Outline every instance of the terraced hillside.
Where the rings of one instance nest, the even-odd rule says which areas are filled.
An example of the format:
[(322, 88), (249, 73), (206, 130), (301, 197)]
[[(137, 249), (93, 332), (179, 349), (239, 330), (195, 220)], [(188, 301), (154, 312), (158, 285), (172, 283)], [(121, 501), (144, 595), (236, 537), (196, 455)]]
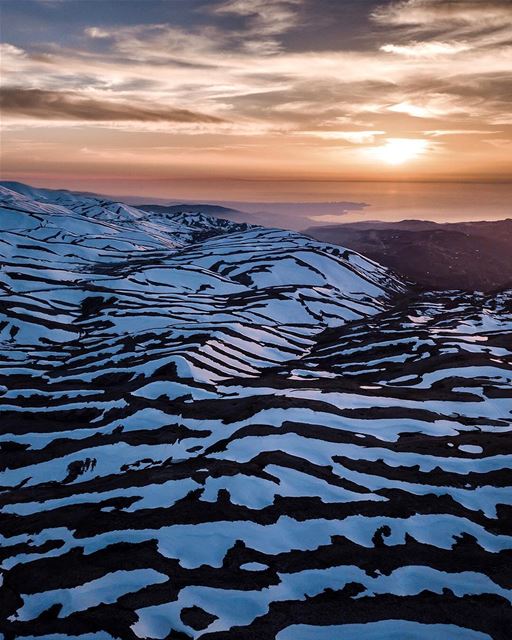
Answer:
[(388, 270), (352, 251), (317, 242), (299, 234), (187, 214), (158, 214), (82, 195), (10, 185), (1, 191), (0, 400), (1, 410), (0, 631), (6, 638), (74, 639), (329, 640), (360, 638), (508, 639), (512, 623), (512, 459), (510, 455), (512, 416), (512, 291), (489, 296), (452, 292), (415, 294)]

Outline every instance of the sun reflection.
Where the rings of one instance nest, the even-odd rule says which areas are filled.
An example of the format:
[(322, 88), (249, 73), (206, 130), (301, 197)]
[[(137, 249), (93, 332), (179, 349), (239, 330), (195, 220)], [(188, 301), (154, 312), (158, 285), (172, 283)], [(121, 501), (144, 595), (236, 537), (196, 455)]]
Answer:
[(425, 153), (428, 147), (427, 140), (406, 138), (390, 138), (382, 145), (369, 150), (372, 157), (391, 165), (400, 165), (416, 158)]

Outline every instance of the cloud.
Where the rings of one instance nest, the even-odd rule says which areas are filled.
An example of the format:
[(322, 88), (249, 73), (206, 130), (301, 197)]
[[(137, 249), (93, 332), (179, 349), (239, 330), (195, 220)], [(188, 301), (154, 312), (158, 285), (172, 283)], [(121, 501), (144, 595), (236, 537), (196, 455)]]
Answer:
[(221, 51), (228, 46), (228, 36), (222, 31), (213, 27), (206, 28), (194, 31), (189, 31), (164, 23), (118, 27), (110, 29), (96, 26), (89, 27), (84, 30), (85, 35), (94, 40), (111, 40), (110, 56), (118, 56), (119, 63), (128, 62), (138, 64), (148, 62), (152, 64), (180, 62), (200, 67), (207, 67), (205, 60), (206, 55), (214, 50)]
[(219, 118), (183, 109), (178, 109), (170, 107), (157, 109), (143, 106), (139, 106), (118, 102), (94, 99), (69, 91), (53, 91), (12, 86), (0, 88), (0, 106), (5, 114), (29, 117), (42, 120), (79, 120), (87, 122), (118, 121), (197, 123), (219, 123), (223, 121)]
[(460, 42), (450, 42), (428, 41), (426, 42), (414, 42), (404, 45), (387, 44), (380, 47), (380, 50), (388, 53), (392, 53), (409, 57), (418, 58), (431, 58), (440, 56), (453, 55), (471, 49), (470, 45)]
[(108, 38), (112, 35), (111, 34), (108, 30), (97, 27), (90, 27), (85, 29), (85, 34), (90, 37), (97, 39)]
[(22, 58), (26, 57), (26, 52), (22, 49), (11, 44), (7, 43), (0, 43), (0, 54), (3, 60), (6, 57), (13, 61)]
[(512, 147), (512, 140), (508, 138), (499, 138), (495, 139), (487, 139), (482, 141), (498, 149), (510, 150)]
[(448, 129), (450, 130), (442, 129), (438, 129), (434, 130), (428, 130), (423, 132), (425, 135), (433, 137), (440, 137), (460, 135), (483, 135), (493, 133), (501, 133), (498, 131), (492, 131), (488, 129)]
[(405, 114), (415, 118), (443, 118), (447, 116), (456, 114), (463, 115), (465, 110), (462, 105), (458, 104), (458, 101), (451, 96), (440, 94), (429, 95), (425, 96), (419, 104), (405, 101), (387, 107), (388, 111)]
[(428, 108), (406, 102), (401, 102), (387, 107), (388, 110), (393, 112), (406, 114), (413, 117), (422, 118), (428, 118), (433, 116), (433, 114)]
[(366, 144), (373, 143), (377, 136), (386, 135), (385, 131), (378, 130), (358, 131), (345, 131), (323, 130), (319, 130), (315, 131), (303, 131), (297, 132), (301, 135), (311, 136), (326, 140), (330, 140), (334, 141), (339, 140), (343, 140), (353, 144)]
[[(241, 55), (258, 57), (275, 55), (282, 51), (281, 36), (299, 24), (298, 12), (304, 0), (228, 0), (220, 3), (210, 4), (204, 9), (209, 18), (208, 24), (196, 25), (187, 29), (180, 27), (173, 23), (149, 23), (130, 26), (118, 26), (108, 29), (102, 26), (87, 27), (84, 31), (85, 35), (93, 40), (112, 40), (114, 51), (123, 56), (125, 60), (144, 61), (155, 63), (178, 63), (201, 67), (212, 66), (209, 60), (212, 55), (216, 64), (230, 64), (232, 55)], [(229, 19), (230, 23), (227, 27), (217, 23), (219, 19)]]
[(287, 31), (298, 23), (297, 12), (297, 7), (302, 4), (302, 0), (228, 0), (212, 9), (212, 13), (219, 15), (225, 14), (230, 15), (235, 15), (249, 18), (249, 31), (258, 33), (260, 35), (275, 35), (283, 33)]
[(456, 27), (462, 27), (481, 30), (491, 27), (503, 27), (512, 17), (512, 6), (509, 0), (399, 0), (381, 6), (375, 9), (371, 15), (376, 22), (387, 25), (418, 27), (425, 31), (430, 30), (433, 25), (437, 28)]
[[(377, 24), (388, 29), (394, 29), (401, 42), (385, 45), (381, 50), (411, 57), (432, 57), (458, 54), (469, 49), (476, 50), (503, 46), (508, 47), (512, 42), (512, 2), (508, 0), (396, 0), (376, 8), (370, 16)], [(427, 33), (430, 39), (422, 42), (417, 40), (418, 36)], [(433, 39), (435, 33), (441, 39)], [(412, 41), (403, 41), (413, 37)]]
[(231, 29), (231, 43), (237, 41), (241, 49), (251, 53), (267, 56), (274, 55), (280, 52), (283, 48), (279, 37), (299, 25), (298, 11), (304, 0), (226, 0), (209, 11), (216, 16), (229, 16), (241, 18), (245, 21), (241, 29)]
[[(193, 15), (180, 24), (181, 8), (172, 23), (162, 22), (169, 14), (150, 14), (155, 23), (134, 24), (105, 22), (92, 10), (89, 24), (81, 23), (72, 49), (69, 36), (48, 45), (34, 31), (34, 41), (21, 50), (20, 38), (2, 46), (4, 128), (32, 130), (35, 136), (51, 125), (53, 134), (67, 134), (56, 129), (73, 126), (77, 132), (83, 124), (96, 122), (101, 128), (99, 148), (109, 135), (111, 149), (124, 137), (137, 140), (136, 157), (144, 140), (172, 136), (166, 145), (191, 150), (190, 163), (201, 162), (209, 148), (220, 162), (223, 151), (238, 171), (239, 162), (258, 163), (258, 172), (285, 172), (299, 166), (305, 171), (333, 173), (344, 164), (352, 171), (365, 146), (379, 149), (363, 159), (366, 164), (385, 158), (413, 157), (426, 166), (432, 151), (454, 155), (461, 166), (471, 160), (471, 154), (455, 155), (480, 140), (474, 136), (494, 137), (493, 125), (506, 137), (511, 119), (511, 65), (512, 21), (503, 21), (512, 2), (409, 0), (385, 2), (374, 11), (364, 39), (339, 38), (339, 25), (327, 23), (334, 0), (324, 0), (321, 20), (313, 23), (313, 13), (322, 13), (314, 0), (214, 0), (194, 3)], [(240, 161), (234, 150), (249, 144), (258, 150)], [(80, 147), (95, 149), (90, 126), (81, 138)], [(427, 139), (427, 148), (408, 140)], [(481, 6), (490, 12), (484, 18)]]
[(35, 0), (37, 4), (50, 8), (55, 8), (65, 1), (66, 0)]

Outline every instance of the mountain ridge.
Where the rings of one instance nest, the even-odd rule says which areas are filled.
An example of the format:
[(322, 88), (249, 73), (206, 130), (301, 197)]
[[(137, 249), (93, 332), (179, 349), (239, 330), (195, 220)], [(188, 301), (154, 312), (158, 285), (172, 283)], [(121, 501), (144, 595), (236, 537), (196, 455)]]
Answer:
[(498, 221), (490, 221), (447, 223), (437, 223), (429, 221), (406, 220), (397, 222), (363, 222), (310, 227), (303, 232), (319, 240), (327, 240), (347, 246), (368, 256), (428, 289), (447, 289), (478, 290), (487, 292), (506, 287), (512, 273), (512, 218)]

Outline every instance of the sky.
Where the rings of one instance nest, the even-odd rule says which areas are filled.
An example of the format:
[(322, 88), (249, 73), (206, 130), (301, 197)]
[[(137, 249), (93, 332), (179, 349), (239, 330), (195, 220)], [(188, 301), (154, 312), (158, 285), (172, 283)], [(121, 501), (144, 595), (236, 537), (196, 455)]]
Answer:
[(0, 0), (1, 39), (1, 177), (47, 187), (63, 187), (108, 193), (225, 200), (326, 200), (343, 195), (342, 183), (377, 181), (396, 183), (510, 183), (512, 175), (512, 0)]

